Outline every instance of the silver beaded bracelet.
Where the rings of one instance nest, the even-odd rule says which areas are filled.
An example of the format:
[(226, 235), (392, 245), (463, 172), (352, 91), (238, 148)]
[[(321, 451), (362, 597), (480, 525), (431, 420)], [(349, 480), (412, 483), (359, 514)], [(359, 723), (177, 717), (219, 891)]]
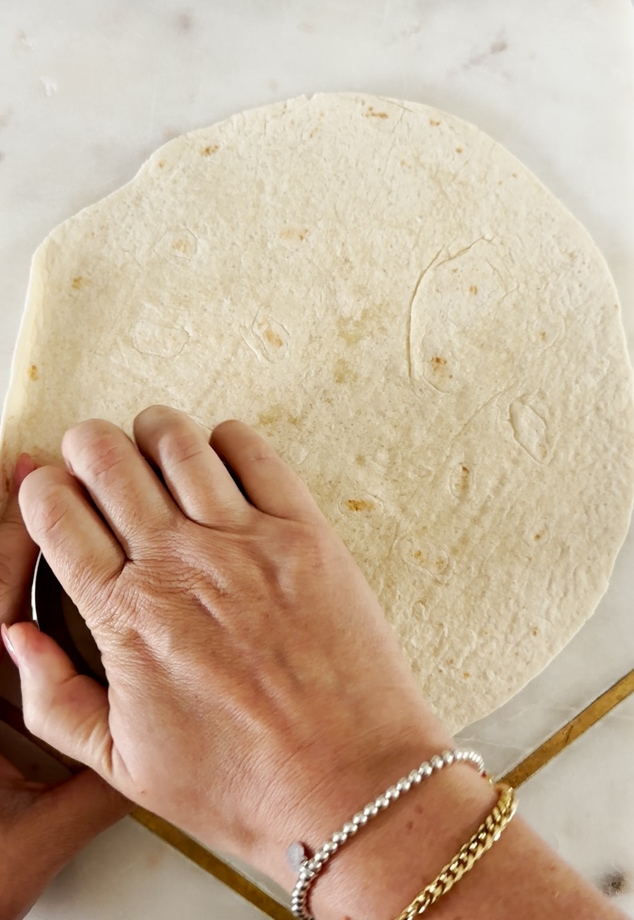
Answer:
[(359, 812), (316, 851), (312, 857), (308, 856), (305, 845), (300, 842), (292, 844), (287, 853), (289, 864), (299, 872), (298, 879), (292, 894), (291, 907), (293, 915), (299, 920), (315, 920), (307, 909), (307, 899), (312, 886), (327, 863), (340, 847), (380, 812), (388, 808), (395, 800), (428, 777), (445, 767), (459, 762), (472, 764), (481, 775), (485, 774), (483, 758), (479, 753), (469, 750), (455, 749), (434, 756), (428, 761), (424, 762), (407, 776), (402, 778)]

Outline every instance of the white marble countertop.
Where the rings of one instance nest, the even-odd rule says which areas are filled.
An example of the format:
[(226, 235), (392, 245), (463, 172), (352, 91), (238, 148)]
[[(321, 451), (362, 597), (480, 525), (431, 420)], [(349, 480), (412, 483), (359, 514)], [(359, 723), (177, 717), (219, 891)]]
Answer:
[[(629, 0), (477, 0), (291, 0), (254, 3), (250, 0), (156, 0), (152, 4), (105, 0), (66, 0), (52, 5), (39, 0), (4, 0), (0, 12), (0, 266), (4, 293), (0, 309), (0, 398), (6, 390), (33, 250), (57, 223), (127, 181), (151, 152), (169, 138), (254, 106), (314, 91), (360, 90), (431, 103), (477, 124), (522, 159), (588, 228), (606, 257), (619, 289), (630, 348), (634, 351), (634, 119), (634, 14)], [(616, 899), (634, 916), (634, 818), (609, 791), (610, 781), (633, 785), (634, 711), (630, 698), (526, 784), (525, 814), (588, 877), (616, 891)], [(32, 911), (33, 920), (154, 916), (246, 918), (263, 914), (128, 818), (96, 841), (65, 871)], [(634, 635), (629, 618), (634, 599), (634, 541), (631, 534), (617, 562), (611, 585), (596, 614), (544, 673), (496, 713), (461, 734), (479, 746), (494, 771), (507, 770), (630, 669), (634, 660)], [(597, 772), (594, 759), (608, 746), (611, 755)], [(587, 802), (581, 816), (574, 802)]]

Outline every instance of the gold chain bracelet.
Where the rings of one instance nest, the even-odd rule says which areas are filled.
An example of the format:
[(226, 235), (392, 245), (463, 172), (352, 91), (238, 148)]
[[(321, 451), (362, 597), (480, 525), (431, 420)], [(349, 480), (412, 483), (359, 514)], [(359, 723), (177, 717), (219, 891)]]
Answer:
[(495, 787), (499, 794), (496, 805), (468, 842), (462, 847), (458, 853), (442, 870), (434, 881), (425, 887), (421, 893), (399, 914), (397, 920), (412, 920), (420, 916), (442, 896), (448, 892), (473, 866), (476, 861), (495, 843), (511, 820), (517, 808), (517, 800), (511, 787), (502, 783), (497, 783)]

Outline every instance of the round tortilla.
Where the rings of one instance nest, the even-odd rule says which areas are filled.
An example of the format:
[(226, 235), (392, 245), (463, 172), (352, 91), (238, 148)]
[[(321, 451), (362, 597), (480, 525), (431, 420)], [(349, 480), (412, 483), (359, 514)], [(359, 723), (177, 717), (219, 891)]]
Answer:
[(155, 153), (130, 184), (59, 226), (36, 252), (4, 419), (2, 455), (8, 468), (22, 449), (42, 460), (57, 459), (63, 430), (88, 416), (106, 417), (130, 431), (134, 414), (154, 401), (178, 406), (209, 428), (226, 417), (239, 417), (260, 429), (307, 482), (374, 587), (427, 698), (450, 727), (458, 728), (496, 708), (543, 668), (590, 615), (606, 588), (614, 560), (627, 528), (633, 492), (633, 432), (632, 383), (615, 290), (604, 261), (584, 229), (516, 159), (474, 126), (427, 106), (367, 96), (333, 94), (268, 106), (174, 140)]

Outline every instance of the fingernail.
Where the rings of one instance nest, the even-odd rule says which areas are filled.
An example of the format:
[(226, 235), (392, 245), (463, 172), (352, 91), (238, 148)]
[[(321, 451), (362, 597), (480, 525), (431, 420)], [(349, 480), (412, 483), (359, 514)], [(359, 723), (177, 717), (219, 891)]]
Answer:
[(19, 457), (16, 463), (14, 474), (14, 486), (16, 490), (19, 490), (25, 478), (36, 469), (36, 464), (29, 454), (23, 452)]
[(0, 626), (3, 643), (13, 663), (18, 667), (18, 658), (10, 638), (9, 631), (5, 624), (3, 622)]

